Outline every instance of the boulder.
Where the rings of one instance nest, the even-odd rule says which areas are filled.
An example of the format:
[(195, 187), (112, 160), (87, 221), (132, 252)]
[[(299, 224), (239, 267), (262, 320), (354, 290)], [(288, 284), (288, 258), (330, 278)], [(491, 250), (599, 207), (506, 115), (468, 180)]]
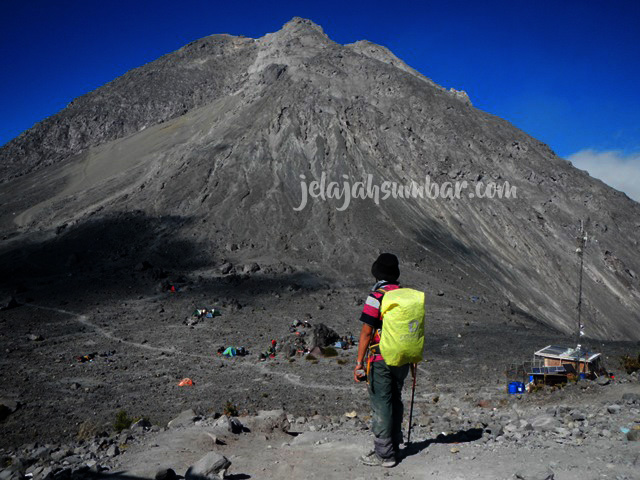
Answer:
[(627, 392), (622, 395), (622, 400), (624, 403), (633, 404), (640, 404), (640, 393), (631, 392)]
[(223, 479), (231, 463), (226, 457), (214, 451), (208, 453), (187, 470), (185, 474), (185, 480), (203, 480), (208, 479), (210, 480)]
[(81, 463), (82, 463), (83, 459), (80, 455), (73, 454), (62, 459), (64, 463), (76, 466)]
[(213, 425), (214, 430), (218, 433), (235, 433), (233, 434), (243, 433), (244, 427), (240, 420), (235, 417), (230, 417), (226, 415), (222, 415), (217, 419)]
[(53, 462), (57, 462), (63, 459), (70, 456), (74, 453), (73, 452), (70, 448), (66, 447), (61, 447), (60, 449), (50, 455), (50, 457)]
[(5, 469), (0, 472), (0, 480), (19, 480), (23, 477), (22, 476), (19, 471), (17, 471), (9, 467)]
[(40, 478), (40, 474), (41, 474), (45, 467), (41, 465), (31, 465), (33, 466), (29, 467), (25, 473), (27, 475), (31, 474), (30, 475), (31, 478)]
[(312, 330), (308, 337), (307, 344), (310, 350), (316, 347), (326, 347), (332, 345), (337, 341), (341, 339), (337, 332), (329, 327), (322, 323), (317, 323), (319, 324), (314, 325)]
[(640, 441), (640, 429), (634, 428), (629, 431), (626, 436), (628, 441)]
[(174, 428), (192, 425), (199, 417), (195, 413), (191, 408), (182, 412), (175, 418), (169, 422), (167, 426), (170, 428)]
[(586, 419), (586, 415), (582, 412), (577, 410), (573, 410), (570, 414), (570, 418), (574, 421), (583, 421)]
[(155, 477), (156, 480), (177, 480), (177, 476), (174, 470), (170, 468), (167, 468), (159, 470), (156, 474)]
[(612, 404), (614, 405), (610, 405), (607, 407), (607, 411), (611, 414), (616, 414), (620, 412), (621, 410), (621, 406), (616, 404)]
[(0, 422), (7, 418), (10, 414), (14, 413), (19, 407), (19, 402), (12, 400), (4, 398), (0, 398)]
[(50, 456), (51, 452), (51, 448), (50, 448), (43, 446), (33, 450), (30, 455), (32, 459), (43, 460), (47, 459)]
[(252, 263), (250, 264), (244, 265), (243, 269), (243, 273), (247, 274), (248, 273), (254, 273), (259, 271), (260, 270), (260, 266), (256, 263)]
[(535, 466), (523, 469), (515, 473), (514, 477), (519, 480), (554, 480), (555, 476), (553, 471), (547, 467), (541, 466)]
[(144, 418), (141, 419), (133, 423), (130, 428), (133, 430), (133, 429), (137, 429), (141, 430), (151, 428), (152, 426), (151, 422), (148, 420)]
[(34, 474), (32, 478), (34, 479), (32, 480), (42, 480), (50, 478), (50, 477), (53, 473), (53, 467), (49, 466), (43, 468), (40, 472)]
[(244, 426), (240, 421), (238, 418), (232, 417), (230, 420), (231, 433), (238, 434), (243, 432), (244, 430)]
[(546, 432), (554, 431), (556, 427), (560, 427), (560, 421), (555, 417), (551, 415), (545, 414), (544, 415), (540, 415), (531, 419), (529, 422), (532, 426), (534, 430)]
[(220, 266), (220, 273), (225, 275), (230, 273), (232, 271), (233, 267), (233, 266), (231, 263), (227, 262)]
[(282, 408), (276, 410), (264, 411), (259, 411), (257, 415), (253, 417), (248, 417), (244, 418), (246, 424), (250, 431), (265, 433), (271, 433), (277, 431), (288, 432), (290, 425), (285, 412)]
[(107, 449), (106, 455), (109, 457), (114, 457), (118, 455), (119, 455), (120, 452), (118, 446), (114, 444)]

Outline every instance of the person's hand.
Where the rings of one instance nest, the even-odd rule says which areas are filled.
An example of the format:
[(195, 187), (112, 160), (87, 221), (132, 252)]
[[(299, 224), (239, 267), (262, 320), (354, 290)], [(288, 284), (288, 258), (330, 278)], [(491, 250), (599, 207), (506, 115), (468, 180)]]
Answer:
[(357, 363), (353, 373), (355, 382), (359, 383), (367, 377), (364, 376), (360, 376), (362, 375), (362, 371), (364, 371), (364, 364), (362, 363)]

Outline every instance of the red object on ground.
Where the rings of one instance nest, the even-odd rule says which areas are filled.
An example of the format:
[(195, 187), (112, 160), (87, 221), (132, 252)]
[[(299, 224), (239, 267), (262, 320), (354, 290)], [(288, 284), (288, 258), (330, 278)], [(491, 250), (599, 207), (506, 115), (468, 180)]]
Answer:
[(189, 378), (184, 378), (179, 382), (178, 386), (182, 387), (185, 386), (192, 386), (194, 385), (193, 381)]
[(176, 291), (176, 290), (175, 286), (172, 285), (170, 289), (171, 292), (175, 293)]
[(272, 346), (276, 346), (277, 342), (274, 338), (272, 341)]

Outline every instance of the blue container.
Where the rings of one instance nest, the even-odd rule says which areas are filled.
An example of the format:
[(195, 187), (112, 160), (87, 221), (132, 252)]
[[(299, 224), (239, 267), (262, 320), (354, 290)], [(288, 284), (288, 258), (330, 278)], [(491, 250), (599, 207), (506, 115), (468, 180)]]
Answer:
[(586, 379), (586, 373), (580, 373), (579, 376), (580, 379), (582, 380)]
[(524, 385), (522, 382), (510, 382), (508, 385), (508, 392), (509, 394), (513, 394), (524, 393), (525, 390)]

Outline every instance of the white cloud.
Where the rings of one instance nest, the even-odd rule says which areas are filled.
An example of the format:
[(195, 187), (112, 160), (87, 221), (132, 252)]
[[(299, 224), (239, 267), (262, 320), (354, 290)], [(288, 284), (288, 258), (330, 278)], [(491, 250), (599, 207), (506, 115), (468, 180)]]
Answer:
[(591, 176), (599, 179), (614, 188), (621, 191), (634, 200), (640, 202), (640, 153), (636, 153), (625, 155), (623, 152), (615, 150), (603, 151), (598, 151), (591, 149), (585, 149), (566, 157), (577, 168), (588, 171)]

